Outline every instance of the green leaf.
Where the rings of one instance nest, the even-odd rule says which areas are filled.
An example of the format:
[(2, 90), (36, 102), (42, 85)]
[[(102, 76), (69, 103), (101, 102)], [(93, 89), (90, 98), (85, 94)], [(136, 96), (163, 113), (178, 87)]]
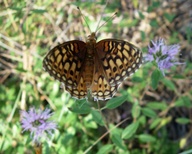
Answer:
[(131, 80), (134, 82), (139, 83), (143, 81), (143, 79), (139, 77), (134, 76), (134, 78), (133, 76)]
[(91, 113), (95, 122), (102, 126), (104, 126), (104, 122), (102, 117), (100, 113), (101, 112), (95, 111), (97, 110), (92, 110)]
[(157, 116), (155, 112), (151, 109), (146, 107), (142, 108), (141, 109), (142, 113), (146, 116), (151, 118), (155, 118)]
[(134, 19), (132, 20), (124, 20), (119, 23), (120, 28), (121, 27), (125, 27), (125, 26), (129, 28), (132, 27), (136, 26), (138, 24), (139, 20), (138, 19)]
[(106, 108), (111, 109), (113, 109), (119, 106), (124, 103), (127, 99), (127, 95), (122, 95), (124, 96), (116, 97), (114, 98), (109, 100), (106, 105)]
[(185, 152), (178, 153), (181, 154), (191, 154), (192, 153), (192, 149), (188, 150), (183, 151)]
[(138, 120), (139, 124), (145, 126), (146, 124), (146, 120), (147, 122), (146, 118), (147, 120), (146, 116), (142, 115), (138, 118)]
[(150, 22), (150, 25), (153, 27), (158, 27), (159, 26), (157, 20), (156, 19), (152, 19)]
[(144, 41), (146, 39), (146, 35), (144, 31), (140, 31), (141, 39)]
[(134, 103), (134, 104), (131, 111), (132, 115), (134, 118), (134, 119), (138, 118), (140, 114), (140, 110), (141, 110), (139, 105), (137, 104), (139, 103)]
[(189, 107), (192, 105), (190, 98), (187, 96), (184, 97), (183, 95), (182, 97), (178, 99), (175, 103), (175, 106), (180, 107), (182, 106)]
[(87, 104), (86, 100), (78, 100), (80, 101), (76, 101), (76, 103), (74, 103), (72, 107), (68, 109), (71, 111), (78, 114), (86, 114), (90, 113), (91, 109), (89, 105)]
[(161, 4), (159, 1), (152, 1), (152, 5), (154, 8), (158, 8)]
[(191, 120), (188, 118), (182, 117), (184, 118), (178, 118), (177, 117), (176, 122), (182, 124), (187, 124), (191, 123)]
[(123, 141), (122, 138), (121, 138), (119, 133), (113, 133), (111, 137), (112, 140), (115, 145), (124, 150), (126, 150), (126, 148), (124, 144), (123, 145)]
[(162, 81), (165, 86), (169, 89), (172, 90), (176, 89), (174, 83), (170, 80), (168, 80), (164, 78)]
[(103, 146), (102, 146), (98, 152), (95, 154), (106, 154), (112, 151), (113, 147), (113, 145), (112, 144), (108, 144)]
[(131, 124), (125, 128), (122, 134), (122, 138), (124, 139), (128, 139), (132, 137), (135, 133), (138, 128), (139, 124), (139, 122), (135, 122)]
[(164, 102), (149, 102), (151, 103), (147, 103), (147, 107), (152, 108), (150, 109), (164, 110), (168, 107)]
[(160, 124), (162, 119), (160, 118), (156, 118), (158, 119), (154, 119), (150, 125), (150, 129), (154, 129), (156, 127), (158, 127), (156, 126)]
[(172, 22), (175, 17), (175, 14), (164, 13), (164, 17), (170, 22)]
[(161, 77), (161, 72), (157, 69), (155, 70), (154, 70), (151, 76), (151, 85), (154, 90), (156, 89)]
[(32, 9), (32, 12), (39, 14), (43, 14), (43, 13), (47, 12), (47, 10), (39, 9)]
[(142, 19), (146, 18), (145, 17), (141, 11), (138, 11), (139, 15), (140, 18)]
[(138, 136), (139, 140), (142, 142), (155, 142), (156, 140), (156, 138), (151, 135), (146, 134), (142, 134)]
[(183, 75), (179, 74), (175, 74), (173, 77), (173, 78), (178, 79), (184, 79), (185, 77)]
[(134, 8), (137, 8), (139, 3), (138, 0), (132, 0), (132, 1)]
[(161, 119), (160, 127), (164, 127), (165, 126), (169, 123), (171, 122), (172, 118), (173, 117), (170, 116), (162, 118)]
[(148, 5), (147, 12), (152, 12), (153, 11), (153, 7), (150, 5), (149, 7)]
[[(190, 26), (186, 28), (187, 40), (190, 45), (192, 43), (192, 39), (190, 38), (192, 38), (192, 34)], [(190, 68), (191, 68), (191, 67), (190, 66)]]

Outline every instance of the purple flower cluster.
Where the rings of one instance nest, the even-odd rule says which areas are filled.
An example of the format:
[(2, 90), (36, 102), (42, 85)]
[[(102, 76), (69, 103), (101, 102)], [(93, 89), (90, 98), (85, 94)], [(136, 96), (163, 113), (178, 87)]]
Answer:
[(145, 58), (145, 61), (150, 62), (151, 62), (155, 61), (158, 67), (161, 71), (164, 76), (164, 70), (168, 69), (173, 66), (176, 65), (181, 64), (183, 63), (178, 62), (178, 58), (177, 56), (180, 51), (180, 46), (178, 44), (172, 45), (165, 45), (164, 41), (163, 39), (159, 39), (155, 41), (151, 41), (152, 45), (150, 46), (149, 44), (148, 49), (148, 53)]
[(33, 142), (36, 143), (40, 143), (40, 140), (45, 137), (46, 139), (48, 134), (52, 136), (52, 132), (54, 129), (55, 131), (57, 126), (55, 122), (49, 121), (48, 120), (52, 115), (51, 110), (49, 109), (45, 109), (44, 111), (40, 109), (36, 110), (34, 109), (36, 108), (30, 108), (29, 112), (21, 110), (21, 124), (23, 129), (23, 133), (25, 131), (30, 131), (31, 133), (31, 138), (33, 138)]

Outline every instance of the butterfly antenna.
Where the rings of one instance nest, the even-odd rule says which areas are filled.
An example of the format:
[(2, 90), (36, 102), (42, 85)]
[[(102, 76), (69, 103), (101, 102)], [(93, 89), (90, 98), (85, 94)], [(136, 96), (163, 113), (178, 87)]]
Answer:
[(102, 11), (100, 19), (97, 25), (95, 33), (97, 32), (101, 21), (104, 15), (104, 13), (105, 9), (108, 4), (109, 0), (107, 0), (105, 5)]
[(109, 21), (114, 19), (116, 17), (117, 13), (116, 11), (111, 17), (110, 17), (101, 25), (98, 27), (98, 25), (95, 33), (104, 25)]
[(79, 7), (76, 8), (79, 10), (79, 11), (81, 15), (87, 26), (91, 34), (91, 30), (88, 24), (86, 19), (85, 18), (85, 17), (82, 13)]

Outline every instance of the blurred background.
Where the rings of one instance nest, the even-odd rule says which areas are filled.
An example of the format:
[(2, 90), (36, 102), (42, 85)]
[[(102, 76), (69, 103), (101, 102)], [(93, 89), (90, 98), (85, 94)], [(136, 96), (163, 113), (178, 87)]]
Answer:
[[(53, 118), (58, 124), (58, 130), (55, 134), (55, 137), (50, 144), (45, 143), (43, 147), (43, 153), (64, 153), (68, 154), (79, 153), (106, 153), (151, 154), (155, 153), (162, 154), (171, 154), (192, 152), (192, 58), (192, 4), (190, 0), (145, 0), (141, 1), (137, 0), (110, 0), (106, 6), (106, 1), (102, 0), (97, 1), (91, 0), (72, 1), (34, 0), (21, 1), (13, 0), (0, 0), (0, 116), (0, 153), (25, 153), (27, 154), (34, 153), (32, 144), (30, 139), (29, 132), (22, 133), (19, 110), (27, 110), (32, 106), (43, 109), (47, 107), (51, 108), (55, 114)], [(101, 24), (105, 22), (117, 11), (117, 16), (112, 20), (108, 21), (97, 33), (97, 41), (107, 38), (112, 38), (130, 41), (141, 49), (144, 55), (147, 53), (147, 48), (150, 41), (159, 38), (164, 38), (167, 44), (178, 44), (182, 47), (179, 57), (180, 61), (186, 64), (174, 67), (160, 80), (156, 89), (152, 89), (150, 77), (152, 73), (156, 68), (151, 64), (145, 64), (130, 78), (124, 81), (115, 97), (109, 101), (124, 103), (118, 107), (110, 109), (105, 106), (107, 101), (100, 102), (102, 115), (104, 124), (99, 122), (98, 117), (95, 113), (93, 107), (97, 103), (92, 100), (76, 100), (63, 90), (59, 82), (50, 77), (42, 68), (42, 61), (48, 51), (57, 45), (66, 41), (77, 39), (84, 40), (91, 33), (76, 6), (79, 6), (92, 32), (94, 32), (100, 19), (102, 18)], [(138, 127), (130, 129), (130, 136), (123, 139), (122, 134), (126, 127), (135, 122), (138, 122)], [(128, 117), (129, 119), (124, 122), (120, 122)], [(108, 129), (110, 133), (105, 135)], [(112, 132), (110, 128), (114, 128)]]

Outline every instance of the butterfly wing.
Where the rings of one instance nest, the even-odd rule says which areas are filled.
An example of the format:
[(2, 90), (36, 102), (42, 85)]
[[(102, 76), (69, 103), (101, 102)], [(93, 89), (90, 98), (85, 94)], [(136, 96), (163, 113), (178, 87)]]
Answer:
[(104, 75), (104, 71), (102, 66), (101, 63), (99, 63), (97, 55), (96, 54), (95, 61), (94, 70), (94, 74), (92, 84), (90, 88), (92, 97), (96, 100), (106, 100), (112, 98), (116, 92), (118, 88), (119, 84), (111, 86), (107, 80)]
[(87, 91), (86, 85), (85, 85), (83, 80), (81, 71), (83, 64), (83, 60), (84, 60), (87, 49), (86, 47), (86, 43), (85, 43), (81, 41), (76, 40), (72, 41), (66, 42), (55, 47), (47, 54), (43, 61), (43, 66), (48, 73), (56, 79), (63, 83), (67, 91), (73, 96), (79, 98), (81, 98), (86, 95)]
[(137, 47), (130, 43), (125, 41), (113, 39), (105, 39), (100, 41), (99, 41), (96, 46), (98, 56), (104, 71), (104, 75), (106, 79), (112, 87), (113, 86), (118, 85), (129, 76), (135, 72), (140, 66), (142, 62), (142, 52)]
[(81, 99), (85, 98), (87, 95), (87, 88), (82, 75), (81, 74), (79, 82), (77, 86), (74, 86), (70, 87), (72, 86), (67, 86), (65, 87), (66, 89), (71, 95), (72, 96), (76, 98)]

